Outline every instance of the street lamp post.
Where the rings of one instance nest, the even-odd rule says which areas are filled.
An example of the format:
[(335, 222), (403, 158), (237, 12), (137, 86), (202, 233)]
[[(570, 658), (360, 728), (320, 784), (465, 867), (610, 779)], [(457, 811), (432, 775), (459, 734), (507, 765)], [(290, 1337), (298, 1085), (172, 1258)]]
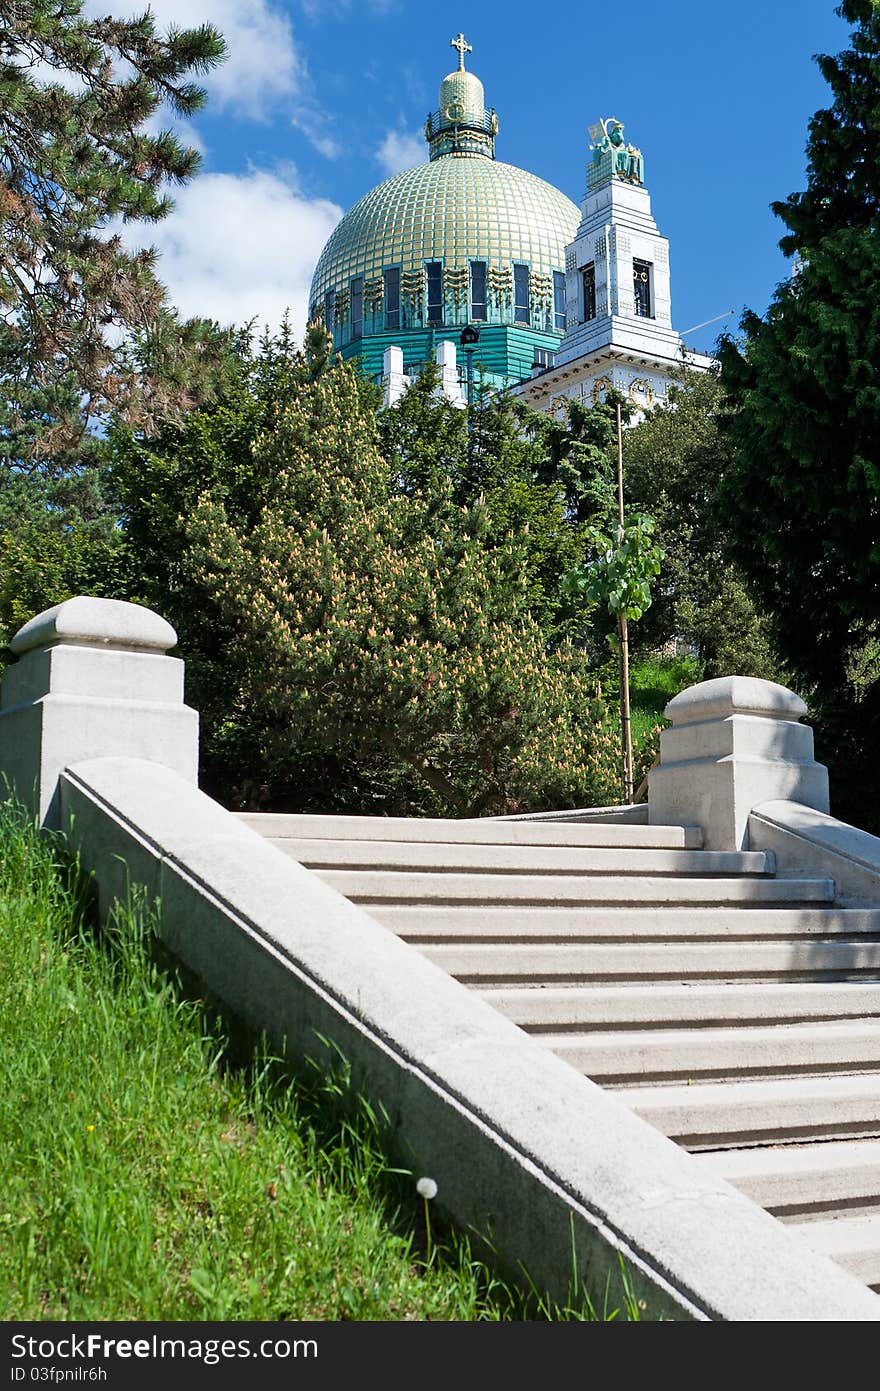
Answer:
[(460, 343), (466, 354), (466, 374), (468, 418), (468, 431), (472, 431), (472, 413), (474, 394), (473, 369), (473, 350), (480, 340), (480, 330), (469, 323), (463, 330), (460, 336)]

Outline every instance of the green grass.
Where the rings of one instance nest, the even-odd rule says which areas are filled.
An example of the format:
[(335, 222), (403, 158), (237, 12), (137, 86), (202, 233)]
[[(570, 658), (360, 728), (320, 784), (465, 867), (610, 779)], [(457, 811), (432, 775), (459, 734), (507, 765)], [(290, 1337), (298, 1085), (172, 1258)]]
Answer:
[(635, 747), (651, 752), (651, 758), (644, 760), (649, 763), (658, 749), (657, 729), (665, 724), (663, 712), (666, 705), (678, 692), (699, 680), (699, 668), (694, 658), (655, 658), (634, 664), (630, 672), (630, 685), (632, 736)]
[[(381, 1119), (365, 1100), (352, 1097), (344, 1072), (293, 1081), (278, 1061), (258, 1050), (242, 1062), (225, 1027), (165, 969), (143, 904), (120, 911), (100, 935), (91, 928), (87, 888), (58, 843), (38, 834), (21, 810), (0, 805), (0, 1041), (6, 1078), (0, 1099), (0, 1162), (4, 1179), (0, 1215), (0, 1320), (491, 1319), (615, 1317), (615, 1306), (578, 1297), (575, 1308), (558, 1308), (500, 1282), (473, 1254), (467, 1238), (443, 1228), (415, 1192), (415, 1177), (395, 1169), (386, 1156)], [(641, 1316), (624, 1277), (619, 1317)]]
[(631, 701), (646, 718), (661, 719), (665, 704), (683, 689), (699, 680), (699, 665), (694, 658), (654, 658), (633, 664), (630, 674)]

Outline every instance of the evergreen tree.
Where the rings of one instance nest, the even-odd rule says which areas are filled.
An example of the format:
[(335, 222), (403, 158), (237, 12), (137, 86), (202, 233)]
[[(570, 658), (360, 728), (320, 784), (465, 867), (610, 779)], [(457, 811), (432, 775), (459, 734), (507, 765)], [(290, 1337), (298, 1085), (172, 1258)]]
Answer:
[[(241, 656), (233, 630), (192, 568), (186, 523), (201, 498), (210, 498), (221, 504), (232, 522), (246, 531), (258, 517), (269, 483), (253, 458), (255, 441), (274, 430), (279, 418), (300, 388), (325, 370), (329, 359), (327, 338), (322, 329), (310, 328), (305, 354), (298, 348), (286, 318), (275, 336), (266, 331), (256, 348), (245, 331), (234, 339), (224, 388), (215, 400), (148, 435), (117, 422), (109, 429), (109, 501), (119, 521), (122, 550), (122, 583), (126, 596), (158, 610), (174, 624), (187, 659), (187, 684), (190, 700), (200, 710), (202, 782), (216, 795), (237, 804), (283, 803), (288, 781), (296, 783), (302, 806), (308, 806), (309, 787), (329, 806), (327, 778), (336, 774), (323, 759), (319, 767), (289, 766), (285, 776), (270, 774), (261, 751), (260, 731), (235, 702), (236, 664)], [(358, 383), (366, 402), (375, 400), (375, 389), (362, 380)], [(348, 768), (349, 780), (363, 785)]]
[(625, 492), (628, 506), (653, 515), (664, 556), (661, 576), (652, 587), (654, 602), (640, 622), (637, 639), (642, 647), (661, 649), (673, 638), (684, 638), (695, 650), (702, 678), (708, 679), (733, 672), (776, 680), (780, 674), (770, 646), (767, 620), (757, 611), (739, 568), (730, 553), (727, 512), (718, 502), (718, 488), (731, 466), (731, 445), (719, 429), (718, 416), (724, 405), (724, 384), (717, 375), (682, 370), (670, 387), (668, 399), (624, 435)]
[(478, 403), (468, 413), (454, 406), (439, 391), (439, 372), (430, 362), (395, 406), (378, 414), (379, 449), (390, 465), (402, 491), (467, 509), (479, 501), (484, 507), (486, 541), (501, 546), (512, 532), (519, 538), (523, 556), (523, 578), (529, 608), (551, 648), (568, 639), (583, 638), (585, 605), (572, 602), (563, 591), (562, 578), (580, 559), (582, 547), (563, 486), (548, 463), (550, 424), (548, 418), (505, 393), (481, 393)]
[(731, 407), (725, 425), (735, 449), (723, 492), (738, 558), (773, 618), (778, 646), (802, 688), (813, 686), (812, 703), (817, 713), (817, 748), (831, 766), (836, 810), (865, 822), (870, 813), (880, 739), (880, 275), (880, 8), (870, 0), (844, 0), (837, 12), (854, 26), (848, 50), (817, 59), (834, 99), (809, 122), (807, 188), (772, 206), (789, 229), (779, 245), (797, 260), (790, 279), (779, 286), (765, 317), (748, 312), (741, 322), (743, 341), (722, 340), (720, 356)]
[(186, 522), (188, 569), (232, 634), (224, 690), (228, 711), (260, 731), (262, 763), (269, 769), (287, 769), (319, 751), (338, 760), (390, 760), (409, 769), (431, 792), (426, 806), (457, 814), (569, 803), (602, 795), (601, 721), (590, 671), (568, 645), (550, 656), (541, 630), (529, 613), (521, 542), (515, 536), (496, 546), (488, 536), (485, 501), (462, 507), (454, 500), (449, 482), (424, 473), (418, 490), (407, 490), (377, 449), (375, 414), (364, 402), (362, 385), (352, 367), (338, 364), (296, 389), (273, 427), (253, 441), (253, 470), (259, 486), (252, 516), (237, 516), (221, 495), (205, 493)]
[(5, 387), (0, 432), (7, 453), (48, 459), (72, 445), (83, 446), (90, 422), (110, 410), (136, 420), (153, 420), (192, 404), (210, 386), (218, 364), (224, 363), (224, 341), (208, 323), (179, 321), (154, 273), (155, 251), (127, 252), (111, 224), (136, 220), (157, 221), (170, 210), (167, 185), (190, 179), (200, 157), (166, 129), (155, 132), (148, 126), (164, 106), (185, 117), (201, 107), (206, 93), (191, 78), (210, 69), (224, 55), (223, 39), (209, 25), (157, 34), (151, 12), (127, 20), (87, 17), (83, 0), (0, 0), (0, 314), (0, 353)]
[(876, 158), (880, 131), (880, 9), (870, 0), (845, 0), (837, 12), (856, 26), (849, 49), (837, 56), (817, 59), (833, 93), (833, 105), (816, 113), (809, 126), (807, 188), (772, 206), (789, 229), (779, 245), (798, 259), (790, 279), (779, 286), (764, 319), (749, 311), (742, 320), (743, 340), (721, 340), (722, 373), (730, 404), (725, 425), (735, 449), (721, 490), (738, 559), (775, 620), (777, 640), (798, 679), (840, 692), (848, 686), (851, 664), (880, 624), (880, 163)]

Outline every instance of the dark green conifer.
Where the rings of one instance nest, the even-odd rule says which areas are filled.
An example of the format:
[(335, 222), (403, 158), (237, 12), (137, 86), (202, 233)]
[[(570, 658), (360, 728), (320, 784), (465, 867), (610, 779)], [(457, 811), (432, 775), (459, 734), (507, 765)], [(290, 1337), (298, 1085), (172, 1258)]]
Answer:
[(129, 19), (93, 18), (84, 13), (84, 0), (0, 0), (0, 306), (4, 392), (0, 431), (6, 451), (45, 459), (84, 441), (88, 424), (109, 410), (133, 420), (154, 420), (196, 401), (210, 380), (220, 343), (210, 324), (180, 321), (155, 274), (155, 251), (127, 252), (118, 231), (119, 222), (160, 220), (171, 209), (167, 186), (190, 179), (200, 158), (168, 129), (151, 124), (165, 113), (188, 118), (202, 105), (206, 92), (192, 79), (209, 71), (224, 55), (224, 40), (210, 25), (158, 34), (150, 11)]

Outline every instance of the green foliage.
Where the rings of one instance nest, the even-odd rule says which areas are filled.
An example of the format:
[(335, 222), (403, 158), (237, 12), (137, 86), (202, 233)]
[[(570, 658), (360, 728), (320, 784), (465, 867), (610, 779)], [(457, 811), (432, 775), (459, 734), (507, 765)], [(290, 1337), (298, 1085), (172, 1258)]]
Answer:
[(632, 407), (617, 391), (608, 391), (605, 400), (588, 406), (584, 401), (572, 400), (567, 403), (566, 418), (562, 421), (545, 416), (544, 435), (545, 455), (541, 476), (563, 488), (568, 515), (573, 524), (580, 524), (613, 512), (616, 506), (617, 407), (620, 407), (622, 421), (625, 425), (631, 417)]
[(623, 525), (618, 524), (612, 531), (588, 526), (583, 534), (588, 552), (588, 560), (567, 575), (566, 584), (570, 591), (583, 596), (591, 603), (605, 606), (612, 615), (634, 621), (640, 619), (651, 603), (651, 579), (659, 573), (664, 553), (654, 540), (655, 523), (651, 517), (641, 513), (630, 513)]
[(97, 440), (93, 449), (85, 452), (82, 460), (64, 451), (58, 460), (17, 463), (0, 457), (0, 650), (5, 646), (20, 626), (38, 612), (78, 593), (122, 597), (123, 586), (121, 537), (116, 526), (116, 518), (106, 496), (106, 480), (102, 446)]
[(585, 614), (573, 606), (562, 589), (562, 577), (578, 560), (582, 545), (576, 527), (571, 525), (565, 491), (547, 464), (549, 421), (503, 392), (485, 396), (472, 411), (469, 431), (466, 413), (450, 404), (438, 391), (439, 375), (434, 364), (429, 364), (396, 406), (379, 414), (377, 422), (379, 446), (404, 492), (450, 500), (462, 508), (485, 503), (486, 542), (502, 546), (508, 536), (515, 533), (521, 546), (523, 575), (528, 608), (552, 648), (567, 639), (581, 639)]
[(391, 410), (376, 415), (376, 391), (352, 370), (329, 361), (319, 331), (299, 353), (286, 327), (254, 351), (240, 343), (237, 380), (222, 401), (147, 439), (118, 428), (112, 435), (114, 493), (122, 518), (129, 593), (163, 612), (176, 625), (187, 661), (188, 696), (201, 712), (204, 783), (231, 805), (395, 813), (553, 806), (600, 799), (607, 784), (601, 729), (589, 721), (604, 714), (588, 664), (567, 642), (567, 626), (582, 629), (585, 609), (561, 595), (560, 578), (582, 552), (558, 484), (535, 481), (537, 442), (521, 424), (524, 410), (502, 399), (481, 405), (482, 424), (468, 435), (463, 414), (435, 396), (430, 372)]
[[(136, 893), (128, 905), (116, 905), (106, 931), (99, 936), (88, 921), (89, 887), (68, 863), (64, 850), (8, 802), (0, 806), (0, 949), (4, 965), (0, 1004), (0, 1036), (6, 1083), (0, 1095), (0, 1160), (5, 1188), (0, 1220), (0, 1318), (8, 1320), (180, 1320), (497, 1319), (602, 1317), (581, 1294), (565, 1309), (507, 1286), (474, 1254), (468, 1238), (433, 1216), (431, 1251), (426, 1252), (414, 1178), (391, 1157), (385, 1113), (353, 1089), (344, 1065), (304, 1068), (297, 1078), (278, 1059), (187, 995), (156, 948), (155, 915)], [(621, 1317), (641, 1317), (622, 1273)]]
[(123, 567), (119, 537), (104, 536), (86, 527), (55, 529), (43, 518), (31, 519), (12, 529), (0, 531), (0, 646), (6, 646), (19, 628), (37, 613), (76, 594), (113, 596), (123, 589)]
[(662, 576), (653, 588), (654, 602), (638, 630), (641, 647), (661, 649), (674, 640), (682, 640), (697, 652), (700, 676), (708, 679), (733, 672), (771, 679), (779, 677), (779, 666), (772, 653), (767, 621), (757, 610), (729, 544), (728, 508), (718, 500), (718, 492), (731, 468), (731, 445), (719, 428), (718, 418), (724, 402), (724, 386), (719, 376), (682, 370), (670, 389), (668, 405), (659, 406), (624, 436), (625, 486), (629, 506), (649, 509), (656, 522), (657, 539), (664, 552)]
[(7, 455), (46, 457), (83, 442), (93, 419), (111, 410), (132, 419), (154, 419), (192, 404), (211, 384), (225, 353), (225, 339), (205, 322), (180, 322), (155, 277), (155, 251), (127, 252), (112, 226), (115, 221), (160, 220), (171, 207), (166, 185), (188, 181), (198, 167), (198, 154), (182, 145), (168, 129), (150, 130), (164, 104), (178, 115), (189, 116), (203, 104), (205, 93), (191, 78), (211, 69), (224, 56), (223, 38), (209, 25), (157, 34), (151, 12), (126, 20), (87, 17), (83, 0), (0, 0), (0, 307), (5, 321), (0, 332), (0, 374), (5, 388), (0, 430)]
[[(265, 491), (265, 481), (254, 467), (253, 450), (257, 436), (271, 433), (289, 401), (327, 365), (326, 336), (311, 330), (305, 352), (298, 349), (286, 320), (275, 337), (266, 334), (255, 351), (245, 335), (236, 340), (235, 366), (221, 400), (145, 437), (119, 425), (112, 432), (111, 492), (122, 521), (126, 594), (162, 612), (175, 626), (187, 662), (187, 696), (200, 713), (201, 779), (207, 789), (230, 804), (328, 810), (394, 809), (405, 805), (406, 790), (398, 788), (399, 776), (384, 758), (371, 765), (302, 746), (282, 765), (266, 760), (264, 733), (237, 695), (242, 654), (236, 632), (225, 620), (216, 601), (193, 571), (186, 526), (200, 498), (210, 496), (245, 530), (256, 519)], [(375, 388), (357, 379), (365, 406), (375, 401)]]
[[(865, 670), (861, 654), (880, 637), (880, 548), (877, 529), (880, 512), (880, 306), (876, 290), (880, 281), (880, 173), (875, 150), (880, 121), (880, 10), (866, 0), (846, 0), (838, 12), (855, 26), (847, 51), (817, 60), (833, 94), (833, 105), (815, 114), (809, 126), (807, 189), (773, 206), (789, 230), (780, 245), (799, 259), (789, 280), (779, 286), (766, 316), (744, 315), (741, 341), (722, 340), (720, 357), (730, 401), (723, 424), (735, 451), (723, 494), (733, 541), (741, 566), (773, 617), (776, 640), (795, 678), (820, 707), (820, 752), (825, 730), (832, 739), (830, 761), (850, 770), (851, 745), (876, 736), (880, 694)], [(832, 773), (832, 787), (864, 800), (865, 778), (858, 785)], [(867, 747), (867, 765), (876, 762), (876, 741)]]
[(365, 409), (357, 375), (341, 363), (294, 392), (274, 428), (254, 441), (254, 478), (261, 482), (258, 507), (244, 526), (219, 496), (204, 494), (187, 522), (188, 563), (199, 586), (211, 595), (227, 628), (236, 634), (235, 698), (264, 733), (264, 758), (279, 765), (303, 748), (368, 759), (381, 753), (407, 766), (427, 783), (442, 810), (470, 814), (537, 801), (543, 805), (590, 797), (590, 734), (583, 715), (594, 701), (590, 673), (570, 646), (548, 655), (544, 636), (529, 612), (520, 539), (492, 543), (485, 501), (460, 507), (437, 469), (422, 469), (418, 489), (404, 489), (377, 449), (373, 411)]
[(842, 5), (840, 13), (857, 24), (851, 48), (835, 59), (824, 56), (819, 63), (835, 97), (832, 108), (818, 112), (809, 125), (807, 190), (773, 206), (790, 230), (782, 245), (801, 259), (790, 280), (780, 285), (765, 319), (749, 312), (742, 321), (743, 343), (722, 342), (722, 363), (731, 402), (725, 425), (737, 451), (724, 496), (730, 507), (733, 536), (744, 567), (775, 615), (780, 645), (798, 678), (844, 686), (848, 661), (880, 622), (880, 549), (877, 544), (877, 518), (880, 507), (880, 391), (876, 380), (880, 357), (880, 310), (875, 289), (880, 281), (877, 214), (880, 180), (871, 132), (880, 125), (880, 13), (870, 4)]

